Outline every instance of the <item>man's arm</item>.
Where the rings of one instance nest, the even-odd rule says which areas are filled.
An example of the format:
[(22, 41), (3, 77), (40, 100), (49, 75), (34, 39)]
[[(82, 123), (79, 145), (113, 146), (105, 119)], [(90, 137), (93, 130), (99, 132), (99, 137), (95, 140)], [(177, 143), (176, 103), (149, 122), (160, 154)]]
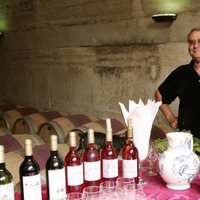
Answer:
[[(178, 119), (173, 113), (169, 105), (167, 104), (162, 104), (160, 107), (160, 109), (164, 115), (171, 127), (177, 129), (178, 127)], [(157, 101), (162, 101), (162, 96), (159, 91), (158, 88), (155, 93), (156, 102)]]

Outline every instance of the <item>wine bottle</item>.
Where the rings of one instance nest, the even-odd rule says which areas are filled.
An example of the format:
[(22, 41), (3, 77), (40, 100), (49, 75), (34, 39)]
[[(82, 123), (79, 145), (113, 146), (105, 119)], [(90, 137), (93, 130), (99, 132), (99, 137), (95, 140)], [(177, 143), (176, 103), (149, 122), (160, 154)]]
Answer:
[(101, 175), (100, 160), (100, 155), (98, 151), (95, 146), (94, 131), (93, 129), (88, 129), (88, 144), (86, 149), (83, 155), (84, 173), (84, 186), (99, 186), (100, 184)]
[(4, 146), (2, 145), (0, 145), (0, 199), (5, 199), (14, 200), (14, 187), (13, 178), (11, 174), (6, 168), (6, 166), (4, 158)]
[(69, 151), (65, 158), (65, 162), (66, 178), (66, 191), (67, 193), (74, 192), (82, 192), (84, 184), (83, 179), (83, 168), (82, 159), (78, 153), (76, 149), (76, 134), (75, 132), (71, 132), (69, 133), (70, 141), (70, 146)]
[(116, 180), (118, 177), (118, 153), (114, 147), (112, 145), (112, 134), (111, 121), (110, 119), (106, 119), (106, 138), (105, 145), (102, 150), (101, 155), (101, 160), (102, 166), (101, 164), (102, 172), (102, 179), (103, 181), (107, 181), (111, 180), (116, 181)]
[(47, 161), (46, 164), (46, 172), (47, 192), (47, 198), (50, 200), (59, 200), (64, 199), (64, 198), (66, 194), (66, 187), (65, 168), (64, 163), (60, 157), (58, 152), (57, 145), (57, 135), (51, 135), (50, 137), (50, 141), (51, 149), (50, 156)]
[(128, 122), (127, 143), (123, 149), (122, 154), (122, 167), (123, 177), (128, 178), (134, 178), (136, 183), (138, 183), (139, 179), (139, 162), (138, 151), (136, 147), (134, 146), (133, 139), (133, 132), (132, 121), (132, 117), (128, 118)]
[(25, 156), (24, 160), (20, 166), (20, 170), (19, 168), (20, 174), (20, 180), (21, 192), (22, 200), (42, 200), (41, 183), (40, 168), (38, 164), (34, 159), (33, 157), (32, 146), (32, 140), (28, 139), (26, 139), (25, 142)]

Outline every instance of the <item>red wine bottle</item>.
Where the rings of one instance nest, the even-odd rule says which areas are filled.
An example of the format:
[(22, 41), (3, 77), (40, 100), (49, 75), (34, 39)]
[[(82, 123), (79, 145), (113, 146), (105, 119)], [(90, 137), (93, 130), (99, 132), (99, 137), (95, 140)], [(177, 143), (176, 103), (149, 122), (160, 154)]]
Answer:
[(21, 193), (22, 200), (42, 200), (41, 184), (40, 169), (40, 168), (37, 162), (34, 160), (32, 150), (32, 142), (30, 139), (26, 139), (25, 142), (25, 156), (24, 160), (20, 166), (20, 170), (19, 168), (20, 173), (20, 177)]
[(64, 199), (64, 198), (66, 194), (66, 187), (65, 168), (64, 163), (62, 159), (60, 158), (57, 147), (57, 135), (51, 135), (50, 137), (50, 141), (51, 149), (50, 156), (47, 161), (46, 164), (46, 172), (47, 192), (47, 199), (52, 200), (57, 200)]
[(127, 143), (123, 149), (122, 154), (122, 167), (123, 177), (128, 178), (134, 178), (136, 183), (138, 183), (139, 179), (139, 162), (138, 151), (136, 147), (134, 146), (133, 139), (133, 131), (132, 122), (132, 118), (129, 118), (128, 121), (128, 126), (127, 139), (128, 139)]
[(98, 151), (95, 146), (94, 131), (93, 129), (88, 129), (88, 144), (86, 149), (83, 155), (84, 173), (84, 186), (99, 186), (100, 184), (101, 176), (100, 159), (100, 155)]
[(4, 146), (2, 145), (0, 145), (0, 199), (5, 199), (14, 200), (14, 188), (13, 177), (11, 173), (7, 170), (4, 158)]
[(107, 181), (111, 180), (116, 181), (116, 180), (118, 177), (118, 153), (114, 147), (112, 145), (112, 134), (111, 121), (110, 119), (106, 119), (106, 138), (105, 145), (102, 150), (101, 155), (101, 165), (102, 177), (102, 181)]
[(82, 159), (78, 153), (76, 149), (76, 134), (75, 132), (71, 132), (69, 133), (70, 139), (70, 144), (69, 153), (66, 155), (65, 160), (66, 178), (66, 191), (67, 193), (74, 192), (82, 192), (84, 186), (83, 177), (83, 168)]

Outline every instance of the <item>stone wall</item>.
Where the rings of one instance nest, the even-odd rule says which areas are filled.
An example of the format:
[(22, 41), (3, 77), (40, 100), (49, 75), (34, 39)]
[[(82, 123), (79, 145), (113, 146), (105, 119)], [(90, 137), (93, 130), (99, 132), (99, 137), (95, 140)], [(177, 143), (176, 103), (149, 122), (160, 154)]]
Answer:
[[(137, 101), (141, 98), (145, 102), (149, 99), (153, 99), (155, 90), (167, 75), (176, 67), (190, 61), (187, 49), (186, 37), (190, 29), (198, 25), (200, 16), (198, 0), (171, 0), (165, 1), (151, 0), (28, 0), (9, 0), (0, 2), (0, 30), (4, 31), (4, 37), (0, 37), (0, 99), (11, 103), (27, 105), (61, 111), (67, 111), (73, 113), (87, 113), (102, 117), (113, 117), (122, 119), (118, 103), (119, 101), (127, 105), (129, 99)], [(178, 14), (177, 18), (173, 23), (166, 22), (158, 23), (152, 20), (151, 16), (161, 12), (173, 12)], [(155, 123), (167, 123), (159, 111)], [(177, 111), (177, 100), (173, 105), (173, 110)]]

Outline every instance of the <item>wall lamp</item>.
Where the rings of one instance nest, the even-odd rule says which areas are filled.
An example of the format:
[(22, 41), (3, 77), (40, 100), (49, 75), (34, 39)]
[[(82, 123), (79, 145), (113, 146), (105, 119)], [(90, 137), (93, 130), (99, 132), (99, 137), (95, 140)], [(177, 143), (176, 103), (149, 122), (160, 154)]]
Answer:
[(176, 19), (177, 15), (175, 14), (154, 14), (156, 15), (152, 15), (152, 18), (157, 22), (172, 22)]

